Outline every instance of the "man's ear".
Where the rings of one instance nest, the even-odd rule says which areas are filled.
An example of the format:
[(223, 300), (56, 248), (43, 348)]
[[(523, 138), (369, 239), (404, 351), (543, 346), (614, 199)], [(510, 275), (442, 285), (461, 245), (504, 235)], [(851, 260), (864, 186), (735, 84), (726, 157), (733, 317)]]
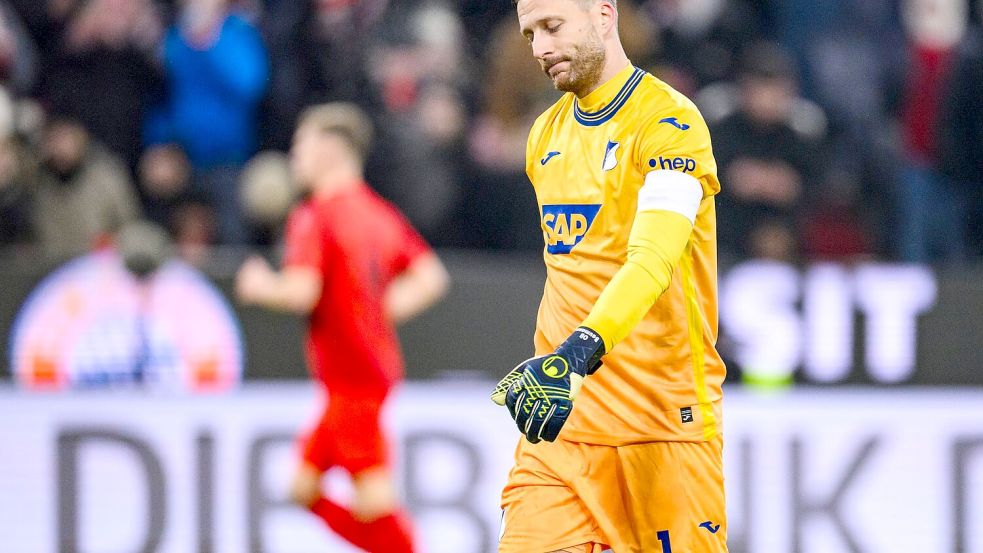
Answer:
[(612, 3), (607, 0), (600, 0), (595, 6), (602, 36), (606, 36), (611, 31), (617, 29), (618, 14), (616, 9)]

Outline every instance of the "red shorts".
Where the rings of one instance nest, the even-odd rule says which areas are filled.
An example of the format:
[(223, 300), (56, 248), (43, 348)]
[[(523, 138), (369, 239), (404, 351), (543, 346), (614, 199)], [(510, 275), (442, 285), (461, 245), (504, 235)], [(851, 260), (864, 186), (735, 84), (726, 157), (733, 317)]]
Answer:
[(333, 467), (341, 467), (353, 475), (373, 467), (388, 466), (388, 450), (380, 425), (380, 415), (386, 395), (362, 395), (350, 392), (332, 391), (328, 393), (326, 407), (320, 419), (306, 437), (302, 438), (302, 459), (324, 472)]

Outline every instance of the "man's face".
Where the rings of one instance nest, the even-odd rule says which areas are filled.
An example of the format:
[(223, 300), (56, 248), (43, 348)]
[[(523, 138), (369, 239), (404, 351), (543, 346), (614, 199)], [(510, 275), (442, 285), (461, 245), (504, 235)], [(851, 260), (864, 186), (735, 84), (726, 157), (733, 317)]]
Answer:
[(519, 0), (517, 7), (520, 30), (530, 43), (535, 58), (539, 61), (544, 72), (558, 90), (581, 95), (593, 89), (600, 79), (605, 60), (605, 47), (596, 26), (598, 3), (587, 9), (577, 0)]
[(206, 11), (210, 13), (217, 12), (225, 9), (229, 3), (229, 0), (181, 0), (181, 4), (186, 8)]
[(343, 138), (335, 134), (323, 131), (313, 124), (302, 124), (295, 133), (290, 153), (290, 159), (291, 171), (296, 182), (304, 189), (309, 189), (322, 173), (341, 163), (346, 162), (351, 155), (349, 147)]
[(42, 150), (45, 158), (49, 165), (58, 171), (67, 173), (77, 168), (82, 162), (88, 146), (88, 135), (85, 129), (77, 123), (65, 121), (55, 121), (46, 129)]
[(786, 121), (797, 93), (795, 83), (790, 78), (776, 77), (767, 78), (761, 77), (748, 77), (743, 80), (742, 92), (745, 111), (756, 121), (768, 124), (774, 124)]
[(311, 185), (319, 170), (318, 162), (320, 146), (320, 132), (315, 126), (308, 124), (300, 126), (295, 132), (290, 153), (290, 163), (291, 171), (296, 182), (302, 187), (306, 189)]
[(945, 49), (952, 48), (961, 41), (966, 32), (969, 20), (969, 7), (965, 0), (907, 0), (903, 5), (902, 16), (909, 36), (915, 43), (939, 49)]

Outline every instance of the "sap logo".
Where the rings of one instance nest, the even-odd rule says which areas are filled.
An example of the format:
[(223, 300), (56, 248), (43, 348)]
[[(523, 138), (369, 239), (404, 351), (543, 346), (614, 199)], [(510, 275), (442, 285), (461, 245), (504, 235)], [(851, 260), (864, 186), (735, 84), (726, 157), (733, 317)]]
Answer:
[(689, 173), (695, 171), (696, 167), (696, 163), (695, 159), (682, 157), (666, 158), (660, 156), (658, 159), (650, 159), (648, 163), (650, 167), (658, 167), (664, 170), (673, 170), (680, 171), (684, 173)]
[(542, 225), (548, 253), (553, 254), (569, 254), (574, 247), (580, 242), (591, 226), (601, 206), (600, 204), (556, 204), (542, 206)]

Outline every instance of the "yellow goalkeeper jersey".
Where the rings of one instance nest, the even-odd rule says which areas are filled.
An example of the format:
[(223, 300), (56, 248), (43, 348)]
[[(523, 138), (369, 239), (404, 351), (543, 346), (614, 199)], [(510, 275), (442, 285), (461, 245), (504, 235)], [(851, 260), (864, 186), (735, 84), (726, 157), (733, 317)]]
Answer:
[(627, 241), (637, 209), (638, 193), (650, 171), (676, 171), (698, 178), (704, 191), (693, 232), (669, 286), (639, 324), (603, 358), (603, 367), (585, 381), (560, 437), (571, 441), (608, 445), (619, 445), (655, 441), (706, 441), (720, 432), (721, 386), (726, 369), (715, 347), (717, 332), (716, 229), (714, 199), (719, 187), (708, 128), (695, 105), (679, 92), (647, 73), (631, 65), (583, 99), (569, 92), (539, 117), (531, 129), (526, 152), (526, 169), (537, 196), (545, 242), (546, 283), (537, 319), (535, 341), (536, 355), (548, 354), (582, 323), (603, 290), (627, 258)]

